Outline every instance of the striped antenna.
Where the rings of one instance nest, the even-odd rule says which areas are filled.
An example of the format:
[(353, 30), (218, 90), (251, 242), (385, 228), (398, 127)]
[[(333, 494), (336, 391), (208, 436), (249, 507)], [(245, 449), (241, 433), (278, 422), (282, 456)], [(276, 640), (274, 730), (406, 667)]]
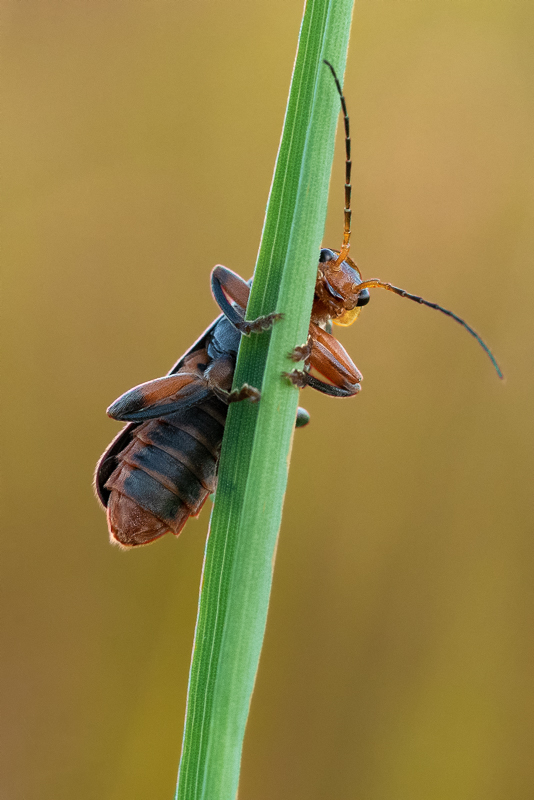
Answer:
[(371, 279), (358, 284), (354, 285), (354, 289), (358, 289), (358, 293), (364, 289), (377, 288), (383, 288), (398, 295), (427, 306), (444, 314), (453, 319), (468, 331), (476, 340), (488, 356), (500, 379), (504, 379), (504, 376), (491, 350), (473, 328), (468, 325), (464, 320), (451, 311), (446, 309), (435, 303), (427, 301), (421, 297), (412, 294), (402, 289), (391, 284), (380, 281), (376, 279)]
[(340, 100), (344, 119), (345, 137), (346, 162), (345, 171), (345, 194), (344, 225), (343, 244), (335, 263), (329, 269), (335, 271), (339, 270), (342, 263), (348, 254), (350, 247), (351, 225), (351, 218), (352, 214), (351, 207), (351, 167), (352, 169), (351, 152), (350, 123), (345, 100), (340, 83), (334, 68), (330, 62), (324, 59), (324, 63), (328, 66), (334, 79)]

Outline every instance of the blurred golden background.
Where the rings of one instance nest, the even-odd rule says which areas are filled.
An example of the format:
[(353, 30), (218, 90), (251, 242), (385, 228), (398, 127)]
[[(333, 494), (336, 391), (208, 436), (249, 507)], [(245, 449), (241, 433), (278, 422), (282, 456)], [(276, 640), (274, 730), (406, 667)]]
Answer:
[[(465, 316), (492, 346), (508, 378), (503, 386), (475, 341), (443, 316), (377, 291), (355, 326), (337, 333), (366, 377), (359, 397), (336, 401), (308, 390), (300, 396), (313, 421), (295, 440), (267, 633), (244, 750), (240, 800), (528, 800), (534, 796), (533, 721), (533, 311), (534, 6), (526, 2), (360, 1), (356, 6), (345, 88), (354, 133), (354, 256), (366, 277), (381, 277)], [(208, 508), (181, 535), (126, 554), (108, 545), (105, 518), (90, 490), (94, 464), (119, 427), (104, 415), (107, 405), (130, 386), (163, 374), (218, 313), (209, 291), (209, 270), (220, 262), (249, 278), (254, 264), (283, 119), (302, 10), (299, 2), (215, 2), (6, 0), (3, 5), (3, 207), (4, 211), (3, 384), (3, 693), (0, 795), (11, 800), (168, 800), (174, 794)], [(339, 247), (342, 232), (343, 146), (339, 138), (325, 245)]]

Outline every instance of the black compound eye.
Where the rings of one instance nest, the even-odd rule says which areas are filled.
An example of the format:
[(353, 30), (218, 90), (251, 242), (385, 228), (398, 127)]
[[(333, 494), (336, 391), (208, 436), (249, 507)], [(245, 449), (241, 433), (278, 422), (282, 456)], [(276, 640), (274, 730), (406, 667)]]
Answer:
[(324, 263), (333, 260), (337, 258), (336, 254), (331, 250), (326, 248), (322, 248), (320, 254), (319, 263)]
[(370, 298), (370, 294), (368, 289), (363, 289), (359, 295), (358, 298), (357, 303), (357, 307), (361, 307), (367, 305), (367, 302), (368, 304)]

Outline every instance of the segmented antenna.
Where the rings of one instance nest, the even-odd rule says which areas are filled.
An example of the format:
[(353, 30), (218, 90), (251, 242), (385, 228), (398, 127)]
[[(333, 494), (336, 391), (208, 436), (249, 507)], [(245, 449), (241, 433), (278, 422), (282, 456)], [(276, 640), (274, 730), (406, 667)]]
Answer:
[[(350, 247), (351, 225), (351, 170), (352, 166), (351, 155), (351, 148), (350, 127), (346, 104), (339, 80), (334, 68), (330, 62), (324, 59), (324, 63), (328, 66), (334, 79), (339, 96), (343, 113), (345, 132), (346, 166), (345, 189), (344, 226), (343, 244), (335, 263), (329, 266), (329, 270), (338, 271), (348, 254)], [(492, 352), (480, 336), (462, 319), (453, 312), (393, 285), (374, 279), (356, 284), (354, 288), (359, 294), (363, 289), (378, 288), (383, 288), (398, 295), (427, 306), (448, 316), (465, 328), (476, 340), (488, 356), (500, 379), (505, 378)]]
[(348, 254), (350, 247), (351, 225), (351, 218), (352, 214), (351, 207), (351, 167), (352, 169), (351, 152), (350, 123), (345, 100), (340, 83), (334, 68), (330, 62), (324, 59), (324, 63), (329, 67), (333, 76), (340, 99), (344, 119), (345, 137), (346, 163), (345, 190), (344, 227), (343, 242), (342, 247), (335, 263), (330, 268), (330, 270), (338, 270)]
[(504, 379), (504, 376), (493, 354), (490, 349), (479, 335), (461, 318), (451, 311), (446, 309), (435, 303), (427, 301), (421, 297), (411, 294), (404, 290), (389, 283), (386, 283), (376, 279), (372, 279), (363, 282), (354, 287), (359, 292), (364, 289), (377, 288), (383, 288), (396, 294), (439, 311), (453, 319), (468, 331), (472, 335), (487, 354), (500, 379)]

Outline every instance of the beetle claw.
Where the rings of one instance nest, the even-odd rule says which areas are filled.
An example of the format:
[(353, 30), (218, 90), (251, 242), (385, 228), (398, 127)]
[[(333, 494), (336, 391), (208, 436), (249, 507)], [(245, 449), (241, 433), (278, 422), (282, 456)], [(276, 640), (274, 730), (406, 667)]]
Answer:
[(304, 388), (307, 384), (307, 373), (303, 371), (299, 370), (293, 370), (290, 372), (283, 372), (282, 377), (286, 378), (294, 385), (299, 388)]
[(254, 403), (258, 402), (262, 396), (259, 390), (245, 383), (239, 390), (235, 390), (229, 393), (226, 399), (227, 403), (238, 402), (247, 399)]
[(283, 314), (276, 312), (260, 317), (254, 320), (243, 320), (239, 325), (239, 329), (243, 334), (248, 335), (251, 333), (258, 333), (270, 329), (276, 321), (282, 320), (284, 316)]
[(305, 344), (300, 346), (296, 346), (293, 351), (288, 354), (288, 358), (296, 362), (304, 360), (307, 363), (311, 355), (313, 344), (312, 337), (310, 333)]

